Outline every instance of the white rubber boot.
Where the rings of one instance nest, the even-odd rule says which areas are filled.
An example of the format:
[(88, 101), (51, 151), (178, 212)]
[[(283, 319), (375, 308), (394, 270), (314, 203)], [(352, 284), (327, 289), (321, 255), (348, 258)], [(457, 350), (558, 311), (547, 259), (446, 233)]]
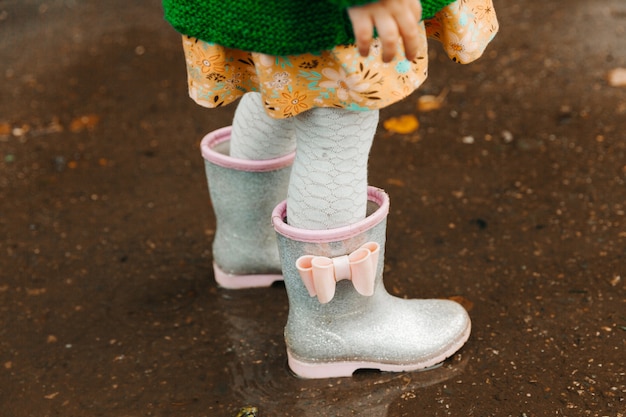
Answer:
[(388, 195), (381, 190), (369, 186), (368, 193), (368, 211), (365, 219), (349, 226), (326, 230), (306, 230), (293, 227), (286, 223), (286, 202), (280, 203), (272, 213), (272, 221), (277, 232), (285, 283), (289, 300), (289, 312), (285, 335), (289, 367), (299, 376), (305, 378), (350, 377), (356, 369), (376, 369), (395, 372), (420, 370), (438, 364), (461, 348), (470, 335), (471, 324), (467, 312), (457, 303), (443, 299), (421, 300), (406, 300), (389, 295), (385, 289), (382, 279), (387, 214), (389, 209)]
[(294, 152), (278, 158), (257, 161), (232, 158), (229, 154), (231, 128), (227, 127), (211, 132), (203, 138), (201, 145), (210, 195), (216, 219), (216, 230), (213, 245), (213, 263), (215, 278), (221, 287), (233, 289), (271, 286), (274, 281), (282, 280), (281, 265), (279, 258), (275, 234), (270, 220), (272, 209), (286, 197), (291, 167), (295, 156)]

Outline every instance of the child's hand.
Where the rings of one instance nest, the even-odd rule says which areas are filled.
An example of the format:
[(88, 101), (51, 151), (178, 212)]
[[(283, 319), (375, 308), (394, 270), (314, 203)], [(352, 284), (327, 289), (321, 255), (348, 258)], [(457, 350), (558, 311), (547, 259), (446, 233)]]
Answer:
[(373, 32), (375, 27), (383, 49), (383, 62), (390, 62), (396, 54), (398, 37), (402, 37), (406, 58), (411, 61), (417, 56), (419, 41), (418, 25), (422, 16), (422, 8), (420, 0), (379, 0), (379, 1), (361, 6), (349, 7), (348, 12), (353, 28), (357, 46), (362, 57), (368, 55), (373, 36)]

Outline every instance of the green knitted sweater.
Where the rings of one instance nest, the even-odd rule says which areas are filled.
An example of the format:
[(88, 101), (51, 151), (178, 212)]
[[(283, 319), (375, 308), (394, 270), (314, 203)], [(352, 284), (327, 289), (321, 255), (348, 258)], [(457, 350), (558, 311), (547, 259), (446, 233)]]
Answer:
[[(162, 0), (166, 19), (180, 33), (224, 46), (249, 51), (261, 52), (272, 55), (292, 55), (318, 52), (354, 42), (354, 37), (346, 8), (374, 2), (370, 0)], [(421, 0), (424, 19), (429, 18), (454, 0)]]

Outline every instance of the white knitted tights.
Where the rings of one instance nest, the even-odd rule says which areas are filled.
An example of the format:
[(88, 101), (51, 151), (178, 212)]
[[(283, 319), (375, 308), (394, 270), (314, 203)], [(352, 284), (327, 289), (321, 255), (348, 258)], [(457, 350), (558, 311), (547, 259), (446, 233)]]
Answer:
[(235, 158), (251, 160), (264, 160), (279, 157), (291, 152), (297, 147), (296, 157), (292, 170), (287, 198), (287, 221), (291, 226), (311, 230), (322, 230), (349, 225), (365, 218), (367, 199), (367, 165), (369, 153), (378, 122), (378, 111), (359, 112), (330, 108), (315, 108), (288, 119), (274, 119), (265, 113), (260, 93), (247, 93), (242, 98), (235, 113), (231, 138), (230, 155)]
[(279, 157), (294, 151), (296, 144), (294, 134), (293, 122), (288, 119), (274, 119), (265, 112), (261, 94), (254, 92), (243, 95), (235, 112), (231, 134), (230, 157), (248, 160), (265, 160)]
[(287, 221), (292, 226), (309, 230), (316, 229), (321, 230), (350, 225), (365, 218), (367, 199), (367, 165), (369, 153), (378, 122), (378, 111), (359, 112), (330, 108), (314, 108), (293, 118), (297, 142), (296, 158), (292, 170), (287, 199)]

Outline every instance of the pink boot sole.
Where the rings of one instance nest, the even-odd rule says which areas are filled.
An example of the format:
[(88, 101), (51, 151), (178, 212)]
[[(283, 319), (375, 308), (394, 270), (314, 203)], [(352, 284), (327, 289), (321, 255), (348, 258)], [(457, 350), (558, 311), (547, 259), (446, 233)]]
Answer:
[(408, 364), (397, 364), (362, 361), (349, 361), (322, 363), (301, 361), (293, 357), (291, 353), (287, 350), (289, 368), (298, 376), (302, 378), (312, 379), (346, 377), (351, 377), (356, 370), (365, 369), (379, 370), (383, 372), (408, 372), (421, 370), (426, 371), (431, 368), (435, 368), (445, 360), (456, 353), (468, 340), (471, 332), (471, 323), (468, 321), (468, 326), (455, 343), (449, 347), (442, 353), (433, 357), (420, 362)]
[(219, 286), (226, 289), (236, 289), (255, 288), (270, 287), (274, 282), (283, 281), (283, 276), (279, 274), (259, 274), (241, 275), (231, 274), (224, 271), (215, 263), (213, 265), (215, 279)]

